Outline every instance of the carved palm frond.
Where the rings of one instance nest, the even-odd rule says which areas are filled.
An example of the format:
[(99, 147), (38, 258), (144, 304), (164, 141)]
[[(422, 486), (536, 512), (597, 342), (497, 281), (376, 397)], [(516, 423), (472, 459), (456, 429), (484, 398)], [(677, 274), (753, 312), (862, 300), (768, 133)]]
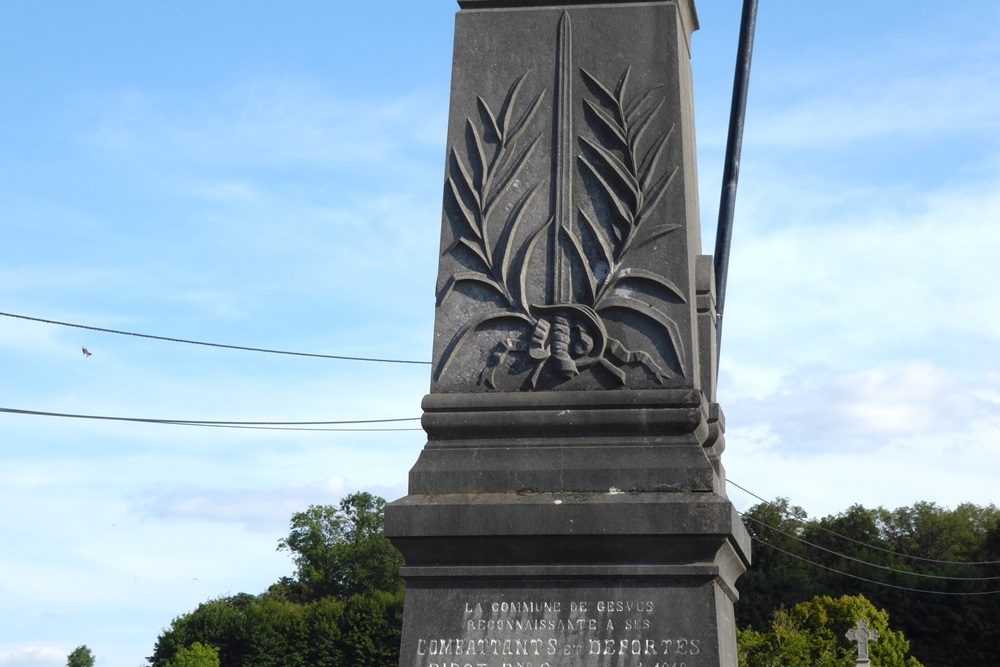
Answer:
[[(593, 297), (594, 308), (601, 315), (611, 310), (624, 311), (642, 317), (663, 332), (683, 368), (682, 338), (677, 325), (656, 303), (686, 303), (685, 293), (670, 280), (656, 272), (627, 266), (630, 252), (659, 240), (679, 229), (682, 225), (651, 222), (678, 172), (678, 167), (664, 168), (664, 157), (674, 135), (674, 126), (650, 139), (651, 130), (665, 102), (657, 86), (630, 98), (629, 91), (631, 69), (627, 68), (612, 89), (584, 68), (580, 71), (593, 97), (584, 101), (584, 109), (595, 134), (579, 138), (582, 151), (579, 161), (583, 175), (590, 181), (594, 193), (607, 205), (595, 207), (596, 219), (582, 207), (579, 211), (581, 229), (596, 241), (588, 249), (589, 259), (579, 241), (570, 235), (570, 245), (585, 268), (585, 281)], [(641, 363), (661, 382), (665, 376), (645, 352), (632, 352), (622, 348), (611, 356), (621, 363)]]
[[(451, 148), (447, 178), (447, 189), (455, 203), (454, 211), (459, 225), (454, 242), (445, 250), (445, 254), (463, 250), (477, 266), (475, 270), (457, 273), (449, 278), (438, 294), (438, 303), (442, 304), (461, 283), (479, 285), (497, 293), (506, 306), (527, 312), (522, 292), (515, 300), (511, 272), (511, 266), (518, 251), (517, 238), (531, 204), (541, 186), (537, 184), (522, 195), (512, 206), (500, 206), (519, 179), (540, 142), (540, 135), (520, 147), (519, 141), (535, 118), (544, 98), (543, 89), (522, 109), (518, 103), (527, 76), (526, 72), (511, 85), (497, 115), (483, 97), (476, 97), (481, 123), (468, 119), (466, 124), (467, 154), (464, 158), (456, 147)], [(494, 229), (496, 213), (501, 208), (509, 209), (506, 219), (502, 220), (498, 229)]]
[(658, 273), (644, 269), (636, 268), (625, 268), (620, 271), (619, 276), (619, 284), (627, 282), (644, 283), (651, 284), (668, 292), (681, 302), (686, 302), (684, 294), (676, 284), (664, 276)]
[(611, 309), (620, 309), (635, 313), (652, 321), (667, 333), (671, 345), (680, 363), (680, 367), (684, 369), (683, 348), (680, 344), (680, 332), (676, 323), (662, 311), (643, 300), (621, 293), (616, 293), (604, 299), (602, 305), (596, 309), (599, 314)]
[(507, 322), (523, 323), (530, 326), (534, 326), (534, 320), (528, 315), (517, 312), (504, 312), (492, 315), (475, 322), (470, 323), (460, 329), (455, 335), (444, 350), (434, 374), (434, 380), (438, 381), (450, 365), (452, 361), (473, 334), (491, 325)]
[(658, 86), (632, 98), (627, 97), (631, 68), (627, 68), (613, 90), (584, 68), (580, 70), (597, 101), (584, 99), (585, 109), (599, 130), (596, 138), (580, 137), (584, 152), (580, 157), (581, 166), (607, 203), (611, 219), (602, 225), (580, 210), (587, 227), (596, 240), (601, 257), (610, 266), (607, 275), (598, 282), (594, 305), (599, 305), (611, 295), (623, 276), (624, 261), (631, 250), (649, 244), (678, 229), (679, 225), (657, 225), (650, 227), (649, 222), (679, 170), (675, 167), (667, 173), (662, 173), (661, 162), (674, 132), (674, 126), (645, 146), (647, 132), (664, 104), (665, 99), (657, 99)]

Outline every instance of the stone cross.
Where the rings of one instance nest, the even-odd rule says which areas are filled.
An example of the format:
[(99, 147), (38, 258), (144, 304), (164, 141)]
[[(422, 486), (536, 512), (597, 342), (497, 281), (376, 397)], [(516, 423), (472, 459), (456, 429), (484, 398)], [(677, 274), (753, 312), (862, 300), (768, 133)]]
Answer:
[(856, 624), (856, 627), (847, 631), (846, 636), (849, 640), (854, 641), (858, 643), (858, 655), (856, 661), (856, 665), (865, 665), (869, 664), (869, 660), (868, 643), (879, 640), (879, 633), (873, 629), (869, 629), (866, 619), (859, 619)]

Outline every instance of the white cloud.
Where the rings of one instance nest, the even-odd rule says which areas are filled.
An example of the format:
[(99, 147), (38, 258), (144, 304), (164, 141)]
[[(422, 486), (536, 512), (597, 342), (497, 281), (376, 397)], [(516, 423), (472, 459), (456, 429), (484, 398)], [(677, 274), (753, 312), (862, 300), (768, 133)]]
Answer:
[[(800, 52), (793, 58), (779, 56), (767, 33), (758, 46), (750, 90), (747, 141), (751, 149), (766, 147), (798, 151), (822, 148), (834, 155), (863, 142), (874, 151), (881, 141), (889, 139), (919, 144), (962, 135), (993, 143), (1000, 120), (995, 110), (1000, 106), (1000, 53), (995, 10), (971, 4), (940, 22), (928, 12), (915, 9), (908, 18), (887, 22), (877, 13), (851, 26), (851, 35), (839, 35), (838, 28), (827, 25), (787, 25), (783, 28), (794, 35), (771, 36), (787, 48), (794, 44)], [(775, 16), (761, 26), (764, 31), (774, 30)], [(863, 17), (871, 7), (859, 8)]]
[(28, 645), (16, 646), (0, 644), (0, 665), (7, 667), (28, 667), (59, 666), (64, 665), (69, 651), (52, 646), (42, 646)]
[[(71, 291), (84, 294), (94, 311), (85, 322), (128, 313), (155, 312), (158, 321), (143, 321), (143, 331), (162, 333), (169, 315), (223, 318), (261, 332), (260, 321), (267, 318), (272, 326), (288, 315), (329, 323), (328, 331), (371, 323), (370, 336), (347, 335), (361, 348), (390, 350), (408, 339), (412, 313), (425, 313), (411, 328), (426, 333), (428, 343), (420, 350), (397, 352), (393, 356), (418, 357), (428, 355), (440, 212), (444, 115), (441, 101), (418, 93), (383, 99), (356, 97), (312, 83), (267, 82), (239, 86), (207, 95), (132, 93), (92, 98), (82, 119), (98, 129), (91, 131), (75, 164), (101, 188), (127, 188), (130, 196), (118, 198), (71, 253), (61, 244), (57, 253), (39, 251), (45, 264), (20, 280), (19, 294), (35, 303), (66, 299), (65, 285), (54, 283), (50, 275), (84, 275), (99, 263), (103, 272)], [(293, 313), (276, 313), (291, 303), (299, 310)]]
[(260, 200), (261, 194), (257, 187), (245, 180), (218, 180), (198, 183), (192, 186), (191, 193), (209, 200), (217, 202), (244, 205), (253, 205)]
[[(993, 288), (1000, 237), (1000, 179), (995, 172), (981, 171), (975, 180), (954, 186), (944, 179), (932, 189), (898, 186), (882, 189), (845, 185), (822, 170), (797, 174), (773, 168), (755, 171), (741, 199), (743, 227), (737, 227), (729, 281), (720, 396), (729, 426), (725, 463), (732, 479), (765, 497), (787, 496), (813, 514), (839, 513), (855, 502), (896, 507), (927, 499), (953, 506), (965, 501), (986, 504), (998, 501), (990, 476), (1000, 465), (996, 348), (1000, 342), (1000, 295)], [(734, 493), (746, 505), (757, 501)]]
[(40, 268), (33, 266), (13, 269), (8, 268), (0, 271), (0, 289), (11, 293), (16, 294), (42, 286), (66, 289), (89, 285), (114, 283), (122, 278), (111, 269), (94, 267), (69, 269), (63, 268)]
[[(993, 258), (1000, 243), (1000, 187), (994, 171), (959, 187), (969, 173), (934, 173), (934, 192), (907, 182), (903, 163), (869, 179), (849, 172), (866, 165), (869, 144), (917, 152), (920, 142), (976, 137), (979, 153), (961, 166), (1000, 165), (995, 147), (999, 82), (992, 50), (971, 69), (894, 73), (841, 57), (805, 62), (752, 89), (724, 346), (722, 401), (730, 427), (725, 463), (734, 479), (765, 496), (787, 495), (813, 513), (838, 512), (855, 502), (896, 506), (920, 500), (989, 502), (1000, 462), (1000, 372), (985, 352), (1000, 338)], [(18, 192), (13, 267), (0, 272), (0, 288), (43, 317), (199, 340), (362, 356), (429, 358), (444, 149), (446, 98), (405, 92), (394, 99), (335, 89), (310, 81), (271, 81), (207, 91), (100, 93), (61, 114), (66, 124), (47, 131), (56, 158), (27, 163), (46, 177), (41, 198)], [(100, 664), (135, 665), (170, 618), (213, 596), (260, 591), (293, 568), (286, 554), (274, 552), (292, 513), (358, 489), (396, 499), (424, 442), (423, 433), (288, 433), (205, 429), (2, 417), (5, 457), (0, 472), (0, 506), (20, 508), (0, 518), (0, 532), (11, 549), (0, 569), (0, 589), (10, 614), (4, 631), (20, 643), (0, 646), (2, 667), (65, 663), (66, 650), (44, 653), (66, 637), (115, 645), (122, 659), (105, 663), (112, 650), (91, 643)], [(427, 367), (375, 367), (215, 351), (108, 336), (96, 338), (94, 357), (83, 363), (74, 332), (0, 322), (0, 347), (19, 381), (0, 383), (0, 399), (69, 412), (197, 419), (301, 420), (416, 416), (428, 379)], [(75, 153), (65, 152), (63, 128), (82, 125)], [(849, 173), (826, 168), (829, 156), (840, 156)], [(698, 137), (702, 146), (721, 146), (722, 134)], [(775, 95), (793, 74), (795, 87)]]
[(773, 108), (754, 117), (748, 141), (756, 150), (765, 146), (799, 150), (811, 148), (840, 149), (847, 143), (894, 137), (920, 136), (925, 138), (965, 134), (981, 136), (1000, 127), (1000, 119), (996, 112), (1000, 102), (1000, 69), (957, 76), (952, 72), (938, 76), (916, 76), (904, 79), (873, 80), (868, 76), (850, 90), (841, 85), (819, 96), (802, 99), (783, 109)]
[(444, 123), (439, 100), (412, 93), (389, 99), (365, 99), (345, 91), (331, 92), (309, 81), (262, 80), (230, 88), (205, 99), (191, 94), (160, 95), (132, 92), (90, 98), (82, 102), (98, 120), (97, 128), (85, 135), (85, 143), (100, 152), (145, 165), (181, 161), (188, 166), (232, 165), (243, 171), (263, 168), (273, 173), (289, 167), (356, 168), (373, 164), (396, 166), (419, 145), (427, 144), (437, 147)]
[[(897, 508), (928, 500), (951, 508), (967, 501), (984, 506), (1000, 502), (994, 475), (1000, 467), (1000, 383), (996, 371), (973, 377), (957, 377), (926, 362), (906, 366), (838, 376), (829, 382), (798, 393), (795, 387), (755, 402), (734, 401), (727, 410), (729, 428), (724, 462), (731, 480), (766, 499), (786, 496), (815, 516), (837, 514), (856, 502), (869, 507)], [(733, 487), (730, 494), (741, 509), (757, 503), (757, 499)]]
[[(809, 458), (798, 455), (795, 442), (779, 450), (762, 451), (758, 449), (744, 452), (739, 432), (727, 436), (728, 446), (724, 460), (730, 479), (765, 499), (787, 497), (815, 517), (842, 512), (857, 502), (867, 507), (883, 506), (890, 509), (908, 506), (920, 501), (932, 501), (951, 508), (968, 501), (983, 506), (1000, 503), (995, 480), (995, 471), (1000, 468), (1000, 452), (994, 443), (1000, 438), (1000, 422), (994, 419), (993, 423), (943, 437), (939, 434), (919, 434), (880, 448), (852, 450), (831, 450)], [(741, 510), (757, 503), (756, 499), (731, 486), (730, 495)]]
[(24, 350), (29, 349), (33, 352), (50, 354), (62, 348), (56, 341), (57, 336), (55, 330), (46, 325), (19, 319), (0, 317), (0, 348), (12, 348), (16, 350)]
[(201, 290), (195, 289), (168, 296), (171, 300), (191, 306), (196, 308), (211, 318), (221, 318), (232, 319), (246, 316), (248, 308), (249, 297), (242, 294), (218, 290)]
[(982, 378), (960, 378), (928, 362), (915, 362), (893, 367), (879, 367), (861, 372), (823, 376), (818, 374), (786, 377), (779, 390), (756, 398), (738, 398), (724, 405), (729, 420), (735, 427), (731, 440), (746, 438), (750, 452), (773, 451), (788, 457), (808, 457), (837, 451), (850, 455), (904, 444), (913, 438), (937, 438), (939, 442), (967, 439), (974, 423), (995, 411), (995, 406), (975, 398), (978, 391), (996, 389)]
[(751, 193), (744, 226), (736, 231), (731, 266), (724, 338), (724, 366), (737, 386), (743, 369), (751, 373), (765, 365), (786, 375), (793, 367), (834, 365), (843, 370), (862, 370), (879, 361), (903, 361), (922, 358), (959, 360), (964, 366), (979, 365), (970, 346), (1000, 340), (1000, 294), (988, 287), (995, 281), (994, 257), (1000, 245), (1000, 181), (987, 180), (977, 184), (922, 194), (913, 193), (903, 210), (880, 198), (846, 210), (811, 203), (812, 191), (783, 201), (784, 208), (801, 207), (797, 216), (780, 221), (766, 208), (773, 195), (773, 184)]
[(311, 504), (334, 504), (334, 500), (346, 494), (344, 479), (333, 477), (321, 483), (300, 484), (280, 489), (246, 489), (225, 491), (216, 489), (199, 490), (179, 488), (139, 501), (138, 510), (145, 517), (156, 519), (202, 520), (242, 524), (251, 529), (269, 529), (286, 525), (293, 513), (302, 511)]

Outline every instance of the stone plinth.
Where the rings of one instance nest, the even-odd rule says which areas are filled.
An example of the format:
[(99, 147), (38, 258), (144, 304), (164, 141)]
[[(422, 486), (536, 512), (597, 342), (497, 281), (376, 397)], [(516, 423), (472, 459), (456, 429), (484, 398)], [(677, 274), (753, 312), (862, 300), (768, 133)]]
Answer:
[(428, 443), (410, 474), (409, 495), (386, 508), (386, 532), (407, 559), (402, 574), (408, 583), (400, 667), (735, 666), (734, 585), (749, 563), (749, 538), (724, 493), (724, 419), (715, 399), (715, 308), (711, 257), (700, 255), (689, 36), (698, 24), (692, 0), (635, 3), (508, 0), (459, 0), (444, 195), (431, 392), (422, 403)]
[(736, 579), (744, 572), (750, 543), (729, 501), (699, 493), (616, 493), (460, 494), (410, 496), (394, 504), (387, 529), (408, 560), (402, 573), (407, 582), (401, 667), (471, 665), (553, 667), (560, 665), (737, 665), (733, 610)]

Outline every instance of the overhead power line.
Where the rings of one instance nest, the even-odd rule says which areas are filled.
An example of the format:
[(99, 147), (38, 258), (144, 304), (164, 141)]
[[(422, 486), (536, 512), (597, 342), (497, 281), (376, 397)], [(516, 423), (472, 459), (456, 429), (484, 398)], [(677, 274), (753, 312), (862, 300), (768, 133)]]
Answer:
[(876, 563), (842, 553), (814, 543), (796, 535), (789, 533), (756, 518), (740, 512), (740, 516), (808, 546), (860, 564), (902, 575), (938, 580), (976, 582), (1000, 580), (1000, 576), (982, 577), (958, 577), (929, 574), (904, 570)]
[(979, 596), (1000, 594), (1000, 590), (966, 592), (946, 591), (941, 591), (908, 587), (882, 582), (849, 573), (811, 561), (801, 556), (792, 553), (756, 537), (751, 537), (754, 541), (769, 548), (813, 566), (844, 576), (883, 587), (917, 593), (956, 596)]
[(308, 353), (232, 345), (190, 340), (111, 329), (58, 321), (16, 314), (4, 312), (0, 312), (1, 316), (43, 323), (100, 332), (155, 340), (235, 350), (291, 356), (307, 357), (350, 361), (401, 364), (420, 365), (430, 365), (432, 362), (425, 361), (362, 357)]
[(233, 421), (185, 420), (111, 416), (50, 412), (0, 407), (0, 413), (35, 416), (138, 423), (219, 428), (296, 431), (337, 431), (360, 432), (419, 431), (422, 428), (326, 428), (330, 426), (351, 426), (369, 424), (380, 424), (419, 421), (420, 417), (364, 420), (316, 421), (290, 422), (274, 421)]
[(815, 520), (803, 520), (790, 516), (784, 509), (747, 489), (730, 479), (727, 479), (727, 483), (741, 490), (765, 504), (776, 509), (785, 516), (802, 523), (807, 523), (824, 532), (839, 538), (870, 549), (898, 557), (937, 564), (948, 565), (967, 566), (972, 565), (977, 566), (1000, 565), (1000, 561), (958, 561), (933, 559), (901, 553), (866, 542), (855, 539), (824, 527)]

